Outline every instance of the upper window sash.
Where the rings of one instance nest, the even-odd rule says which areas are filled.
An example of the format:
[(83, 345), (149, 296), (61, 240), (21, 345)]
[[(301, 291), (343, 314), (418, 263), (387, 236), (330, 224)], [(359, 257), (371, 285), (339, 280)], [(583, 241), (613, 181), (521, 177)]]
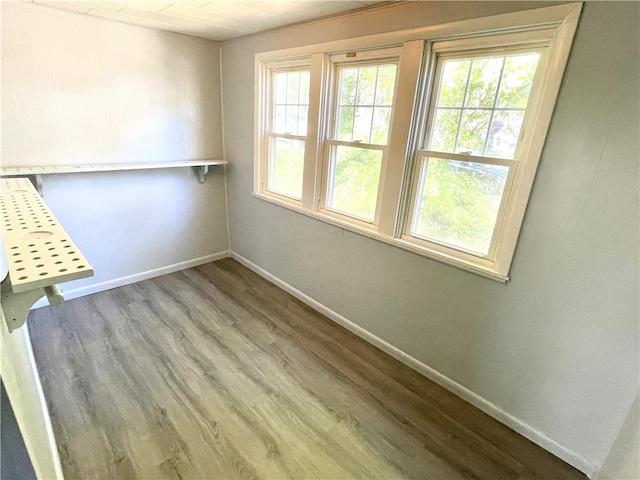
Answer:
[(269, 133), (293, 135), (301, 138), (306, 137), (308, 122), (310, 70), (308, 65), (285, 69), (272, 69), (270, 73), (270, 93), (268, 129)]
[[(382, 138), (375, 135), (375, 129), (373, 124), (375, 108), (392, 110), (395, 98), (395, 81), (402, 47), (391, 47), (382, 49), (356, 51), (330, 55), (331, 75), (330, 89), (327, 100), (330, 101), (330, 126), (327, 140), (377, 145), (388, 145), (390, 119)], [(362, 73), (363, 68), (376, 70), (376, 81), (368, 93), (361, 88), (363, 83), (359, 77)], [(381, 77), (390, 73), (388, 68), (384, 72), (379, 68), (387, 66), (393, 67), (393, 88), (383, 90), (380, 86), (384, 81)], [(347, 128), (351, 135), (341, 129), (342, 112), (354, 109), (351, 121), (351, 128)], [(369, 122), (360, 122), (364, 128), (360, 128), (356, 119), (356, 109), (366, 110), (371, 113)], [(341, 90), (342, 85), (341, 80), (350, 81), (354, 84), (352, 89), (345, 88)]]
[(506, 49), (496, 52), (492, 50), (471, 54), (451, 54), (438, 56), (433, 92), (428, 114), (428, 125), (424, 148), (451, 153), (466, 153), (479, 156), (510, 158), (520, 157), (519, 147), (528, 108), (529, 100), (537, 101), (537, 90), (532, 89), (542, 68), (537, 68), (543, 59), (544, 48), (528, 47), (530, 48)]

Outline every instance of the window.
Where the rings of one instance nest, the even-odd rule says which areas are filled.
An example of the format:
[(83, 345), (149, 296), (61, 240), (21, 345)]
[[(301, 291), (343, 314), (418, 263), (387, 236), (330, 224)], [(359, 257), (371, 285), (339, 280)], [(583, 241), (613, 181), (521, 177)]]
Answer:
[(416, 189), (413, 201), (409, 235), (422, 240), (434, 242), (483, 257), (489, 257), (498, 235), (494, 235), (507, 189), (509, 177), (513, 177), (517, 162), (515, 157), (524, 118), (540, 56), (539, 51), (526, 50), (499, 54), (454, 55), (439, 57), (435, 78), (435, 95), (429, 112), (430, 126), (425, 149), (418, 152)]
[(541, 9), (338, 42), (256, 55), (256, 115), (254, 196), (426, 256), (498, 280), (507, 281), (512, 257), (582, 4), (565, 4)]
[(302, 200), (302, 191), (303, 173), (309, 104), (309, 90), (310, 72), (308, 68), (283, 66), (279, 68), (274, 68), (270, 71), (269, 80), (269, 89), (270, 107), (267, 131), (267, 160), (268, 166), (266, 170), (265, 189), (271, 193), (286, 197), (292, 200)]
[(326, 166), (327, 178), (325, 196), (325, 208), (331, 212), (348, 216), (366, 223), (375, 223), (379, 196), (379, 187), (383, 165), (386, 159), (397, 67), (397, 55), (391, 58), (377, 58), (375, 62), (369, 58), (355, 62), (345, 62), (348, 58), (360, 58), (356, 53), (349, 57), (342, 55), (332, 58), (336, 87), (333, 100), (332, 131), (325, 143), (327, 157)]

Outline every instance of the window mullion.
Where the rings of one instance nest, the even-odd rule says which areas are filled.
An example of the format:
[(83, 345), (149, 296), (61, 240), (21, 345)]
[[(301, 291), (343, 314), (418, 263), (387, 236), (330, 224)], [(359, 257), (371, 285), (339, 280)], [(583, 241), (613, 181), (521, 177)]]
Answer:
[[(372, 140), (373, 127), (374, 117), (376, 109), (376, 102), (378, 86), (379, 74), (380, 67), (378, 66), (376, 69), (376, 77), (374, 90), (373, 101), (371, 107), (371, 118), (369, 132), (369, 142), (373, 141)], [(355, 117), (354, 120), (355, 123)]]
[[(355, 131), (356, 117), (356, 113), (359, 105), (358, 102), (359, 95), (360, 79), (360, 70), (357, 68), (356, 87), (354, 97), (354, 108), (352, 124), (351, 129), (351, 139), (353, 142)], [(332, 138), (336, 138), (336, 132), (332, 132)], [(339, 91), (335, 93), (339, 96)], [(336, 78), (338, 77), (336, 74)]]
[(398, 66), (392, 116), (389, 137), (387, 154), (383, 160), (379, 198), (378, 232), (389, 237), (393, 237), (399, 220), (401, 194), (406, 162), (411, 148), (412, 116), (419, 81), (425, 42), (421, 40), (407, 42), (403, 45), (402, 52)]
[[(471, 74), (473, 67), (473, 61), (471, 61), (469, 67), (463, 100), (460, 110), (460, 116), (456, 133), (453, 150), (456, 151), (457, 149), (460, 132), (464, 112), (467, 100), (468, 93)], [(435, 112), (434, 115), (435, 118)]]
[(322, 160), (322, 140), (325, 134), (326, 100), (326, 84), (328, 60), (324, 54), (318, 53), (311, 56), (310, 69), (309, 102), (307, 129), (307, 136), (303, 172), (302, 207), (308, 210), (316, 210), (317, 206), (316, 200), (318, 195)]
[(489, 138), (491, 134), (491, 130), (495, 114), (495, 111), (501, 86), (506, 62), (506, 58), (503, 59), (499, 76), (498, 82), (495, 93), (489, 121), (487, 135), (486, 135), (482, 151), (482, 155), (485, 155), (488, 143)]

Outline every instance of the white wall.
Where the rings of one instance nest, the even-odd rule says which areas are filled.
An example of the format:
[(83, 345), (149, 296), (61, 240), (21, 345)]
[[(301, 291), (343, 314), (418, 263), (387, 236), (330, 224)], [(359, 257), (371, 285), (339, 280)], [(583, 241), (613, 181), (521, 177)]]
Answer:
[(21, 2), (1, 2), (5, 20), (2, 35), (2, 116), (2, 157), (4, 166), (153, 161), (222, 157), (218, 43), (137, 27)]
[(638, 388), (638, 124), (639, 101), (638, 3), (586, 3), (554, 115), (508, 282), (501, 284), (312, 219), (252, 197), (253, 141), (253, 79), (254, 53), (530, 8), (541, 4), (498, 2), (415, 2), (228, 42), (223, 45), (223, 86), (226, 154), (230, 164), (228, 179), (232, 250), (277, 278), (471, 392), (487, 409), (514, 421), (517, 428), (588, 473), (601, 466)]
[[(220, 78), (220, 47), (218, 43), (114, 22), (22, 2), (0, 2), (4, 20), (2, 32), (2, 136), (1, 159), (3, 166), (109, 163), (222, 158)], [(42, 176), (45, 201), (96, 271), (95, 277), (61, 285), (63, 289), (79, 295), (211, 259), (228, 249), (224, 167), (213, 167), (205, 183), (200, 185), (190, 168)]]

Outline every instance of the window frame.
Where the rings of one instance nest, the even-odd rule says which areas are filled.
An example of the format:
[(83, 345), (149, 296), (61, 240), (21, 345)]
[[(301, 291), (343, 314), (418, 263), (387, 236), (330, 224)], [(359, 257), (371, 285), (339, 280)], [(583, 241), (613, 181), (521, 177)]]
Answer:
[[(540, 78), (547, 73), (549, 58), (548, 46), (537, 37), (538, 33), (523, 32), (509, 35), (505, 37), (494, 37), (486, 39), (480, 47), (470, 49), (469, 40), (449, 41), (441, 45), (435, 43), (432, 48), (434, 66), (430, 86), (432, 94), (427, 105), (423, 106), (422, 114), (427, 121), (421, 140), (422, 148), (417, 149), (413, 169), (406, 216), (400, 238), (405, 241), (419, 246), (439, 254), (458, 255), (466, 261), (475, 262), (493, 270), (501, 259), (500, 255), (509, 236), (516, 227), (504, 228), (510, 216), (519, 213), (512, 211), (518, 203), (518, 197), (525, 195), (528, 199), (534, 178), (517, 174), (523, 163), (531, 160), (527, 155), (533, 136), (537, 111), (544, 100)], [(506, 55), (531, 51), (540, 55), (527, 106), (525, 110), (517, 144), (512, 158), (504, 158), (480, 155), (446, 152), (433, 149), (428, 145), (434, 126), (438, 100), (439, 81), (444, 60), (458, 59), (485, 58), (492, 55)], [(448, 246), (446, 242), (426, 238), (411, 232), (417, 209), (424, 158), (440, 158), (484, 164), (504, 165), (510, 167), (500, 204), (488, 252), (484, 254), (469, 251), (461, 247)]]
[(263, 129), (265, 138), (260, 147), (263, 161), (257, 175), (257, 180), (260, 184), (260, 189), (268, 195), (272, 195), (284, 202), (299, 205), (303, 204), (301, 200), (284, 193), (269, 189), (269, 181), (270, 171), (272, 167), (271, 156), (272, 141), (274, 142), (279, 138), (304, 142), (306, 150), (308, 135), (308, 119), (307, 123), (307, 135), (303, 135), (275, 132), (274, 121), (276, 103), (274, 97), (274, 76), (278, 73), (288, 73), (302, 71), (310, 71), (310, 59), (301, 58), (274, 61), (265, 66), (263, 83)]
[[(255, 197), (380, 241), (501, 282), (508, 281), (510, 268), (530, 193), (582, 8), (582, 3), (572, 3), (444, 24), (255, 54), (255, 71), (254, 189)], [(546, 61), (539, 60), (534, 86), (540, 99), (532, 108), (532, 90), (521, 129), (516, 155), (523, 157), (511, 169), (502, 202), (508, 197), (508, 205), (501, 206), (489, 254), (483, 257), (458, 249), (453, 249), (409, 235), (419, 172), (419, 157), (427, 152), (428, 126), (432, 124), (432, 104), (437, 94), (435, 76), (438, 58), (458, 52), (516, 49), (524, 45), (545, 47)], [(365, 53), (389, 48), (400, 48), (390, 130), (381, 172), (376, 213), (377, 225), (324, 209), (327, 182), (328, 150), (334, 130), (335, 69), (331, 57), (352, 52)], [(310, 98), (304, 166), (302, 201), (296, 202), (265, 190), (261, 180), (265, 167), (265, 76), (273, 65), (286, 61), (310, 64)], [(501, 241), (494, 243), (497, 234)]]
[[(395, 107), (396, 90), (401, 51), (402, 47), (387, 47), (379, 49), (335, 54), (328, 57), (330, 75), (327, 93), (327, 117), (328, 127), (321, 158), (319, 162), (321, 170), (320, 194), (318, 206), (318, 212), (333, 218), (348, 222), (352, 222), (359, 227), (376, 231), (379, 222), (382, 193), (389, 151), (389, 145), (393, 123), (393, 115)], [(394, 82), (394, 93), (391, 105), (391, 112), (389, 130), (386, 144), (379, 144), (340, 140), (335, 138), (338, 121), (339, 73), (341, 69), (360, 66), (384, 65), (385, 64), (396, 64), (396, 78)], [(382, 152), (380, 172), (374, 217), (371, 221), (360, 217), (336, 210), (328, 206), (329, 187), (331, 183), (332, 151), (337, 146), (374, 150)]]

